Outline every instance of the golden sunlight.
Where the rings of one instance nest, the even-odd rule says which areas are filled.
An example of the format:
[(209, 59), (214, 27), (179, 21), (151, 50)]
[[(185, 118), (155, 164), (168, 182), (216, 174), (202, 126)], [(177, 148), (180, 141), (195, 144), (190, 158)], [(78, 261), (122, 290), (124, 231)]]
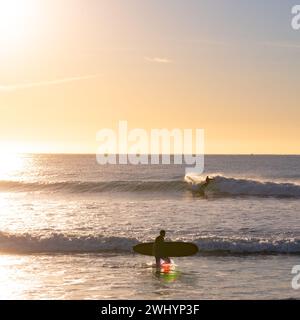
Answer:
[(37, 4), (36, 0), (0, 0), (0, 44), (8, 46), (17, 42), (24, 41), (27, 36), (33, 29), (34, 21), (37, 16)]
[(21, 155), (16, 154), (8, 152), (0, 151), (0, 180), (7, 180), (12, 177), (15, 173), (22, 169), (23, 165), (23, 160), (21, 156)]

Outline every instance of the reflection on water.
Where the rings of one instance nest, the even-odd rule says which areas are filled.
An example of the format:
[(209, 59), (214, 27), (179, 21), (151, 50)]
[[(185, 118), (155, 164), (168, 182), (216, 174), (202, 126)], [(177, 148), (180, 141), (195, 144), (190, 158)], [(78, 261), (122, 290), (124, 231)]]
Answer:
[(0, 152), (0, 180), (6, 180), (15, 179), (19, 180), (21, 172), (22, 172), (25, 167), (27, 160), (25, 155)]
[(26, 277), (26, 272), (25, 274), (23, 270), (24, 264), (26, 257), (18, 256), (0, 255), (0, 299), (19, 299), (24, 298), (24, 294), (28, 289), (33, 287), (36, 279)]
[(160, 267), (158, 268), (157, 266), (155, 269), (154, 275), (161, 280), (168, 283), (171, 282), (175, 282), (178, 278), (180, 276), (180, 272), (177, 270), (177, 266), (174, 262), (172, 258), (170, 263), (165, 263), (167, 262), (162, 263)]
[(170, 270), (166, 270), (162, 269), (160, 270), (156, 270), (153, 272), (155, 276), (156, 277), (164, 282), (169, 283), (174, 282), (179, 278), (181, 273), (177, 270), (176, 269)]
[(295, 298), (299, 296), (297, 290), (293, 290), (290, 284), (291, 278), (291, 267), (298, 262), (298, 256), (282, 256), (212, 257), (204, 257), (184, 258), (180, 259), (180, 272), (176, 269), (169, 272), (164, 272), (153, 270), (146, 270), (142, 266), (143, 257), (127, 255), (78, 254), (74, 255), (4, 255), (0, 254), (0, 299), (230, 299)]
[[(163, 224), (172, 240), (198, 241), (208, 249), (236, 247), (237, 239), (259, 239), (246, 244), (246, 250), (251, 252), (257, 248), (274, 248), (272, 240), (279, 238), (279, 250), (288, 253), (291, 247), (289, 239), (297, 239), (293, 246), (299, 253), (300, 223), (299, 198), (286, 199), (253, 197), (247, 198), (230, 197), (211, 199), (186, 197), (184, 189), (181, 190), (184, 169), (173, 166), (144, 167), (128, 166), (98, 166), (94, 156), (64, 155), (1, 155), (0, 160), (0, 298), (31, 299), (134, 299), (174, 299), (203, 298), (207, 299), (238, 298), (283, 298), (298, 297), (299, 293), (291, 288), (291, 267), (299, 262), (299, 255), (284, 255), (198, 256), (178, 259), (178, 269), (158, 271), (144, 268), (145, 257), (130, 254), (132, 246), (138, 242), (152, 241)], [(208, 173), (222, 172), (225, 176), (234, 177), (242, 173), (247, 177), (258, 177), (273, 181), (289, 179), (296, 184), (295, 172), (299, 172), (299, 157), (226, 157), (209, 157), (207, 163)], [(266, 238), (268, 242), (259, 242)]]

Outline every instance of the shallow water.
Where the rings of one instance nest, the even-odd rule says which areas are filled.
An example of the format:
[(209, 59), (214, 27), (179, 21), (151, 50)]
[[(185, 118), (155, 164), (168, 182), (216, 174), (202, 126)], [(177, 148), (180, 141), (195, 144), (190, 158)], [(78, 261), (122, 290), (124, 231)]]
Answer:
[(0, 298), (11, 299), (282, 299), (299, 298), (299, 292), (291, 288), (291, 266), (300, 262), (297, 256), (207, 256), (188, 258), (177, 258), (177, 268), (169, 274), (165, 273), (158, 274), (155, 268), (147, 267), (148, 258), (126, 254), (87, 254), (65, 255), (1, 255), (0, 260), (1, 275), (0, 282), (1, 289)]

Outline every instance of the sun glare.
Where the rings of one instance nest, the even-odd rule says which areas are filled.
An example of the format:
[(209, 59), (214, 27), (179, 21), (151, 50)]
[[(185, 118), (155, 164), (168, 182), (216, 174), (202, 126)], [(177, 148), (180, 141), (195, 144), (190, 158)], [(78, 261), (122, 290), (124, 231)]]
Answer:
[(1, 45), (8, 45), (25, 40), (25, 39), (33, 28), (33, 23), (35, 19), (36, 15), (36, 0), (0, 0), (0, 41)]
[(12, 153), (0, 152), (0, 180), (8, 180), (13, 176), (19, 171), (23, 168), (23, 163), (21, 155), (16, 154)]

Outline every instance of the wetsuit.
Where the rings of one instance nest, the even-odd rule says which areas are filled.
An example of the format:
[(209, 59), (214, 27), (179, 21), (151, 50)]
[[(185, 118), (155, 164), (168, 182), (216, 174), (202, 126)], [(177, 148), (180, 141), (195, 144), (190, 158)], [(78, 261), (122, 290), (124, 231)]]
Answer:
[(153, 248), (153, 253), (155, 257), (156, 261), (156, 265), (159, 266), (160, 264), (160, 259), (163, 258), (164, 258), (163, 248), (164, 246), (164, 237), (160, 235), (155, 240)]

